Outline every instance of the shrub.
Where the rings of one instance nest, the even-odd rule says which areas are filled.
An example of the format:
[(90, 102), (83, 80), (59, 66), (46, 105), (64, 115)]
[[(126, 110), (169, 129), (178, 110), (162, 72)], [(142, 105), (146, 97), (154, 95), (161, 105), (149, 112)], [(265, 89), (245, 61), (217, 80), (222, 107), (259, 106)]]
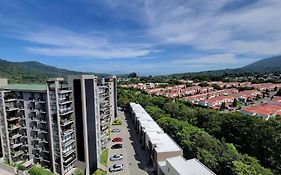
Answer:
[(49, 170), (45, 169), (42, 167), (35, 165), (34, 165), (29, 169), (29, 173), (32, 175), (55, 175)]
[(115, 119), (112, 123), (112, 125), (122, 125), (122, 121), (119, 119)]

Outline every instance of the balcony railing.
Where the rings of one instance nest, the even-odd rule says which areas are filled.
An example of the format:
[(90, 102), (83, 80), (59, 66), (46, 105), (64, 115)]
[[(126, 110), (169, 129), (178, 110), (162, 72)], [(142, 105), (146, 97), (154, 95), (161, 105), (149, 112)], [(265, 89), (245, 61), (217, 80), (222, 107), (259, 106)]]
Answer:
[(19, 100), (16, 98), (8, 98), (3, 101), (7, 102), (13, 102)]
[(61, 120), (61, 122), (60, 122), (62, 126), (66, 126), (74, 122), (72, 119), (70, 120)]
[(8, 106), (7, 108), (6, 106), (6, 111), (9, 112), (18, 110), (19, 108), (15, 106)]
[(61, 90), (60, 89), (59, 94), (71, 93), (73, 91), (71, 90)]
[(22, 146), (22, 143), (13, 143), (15, 144), (11, 144), (11, 147), (14, 149), (20, 146)]
[(73, 109), (70, 107), (62, 109), (59, 110), (60, 114), (60, 115), (64, 115), (69, 114), (73, 112)]
[(41, 98), (38, 98), (38, 102), (41, 103), (45, 103), (45, 99)]
[(7, 121), (10, 121), (8, 122), (17, 120), (21, 117), (18, 116), (15, 116), (13, 117), (7, 118)]
[(10, 125), (8, 128), (8, 130), (13, 131), (11, 130), (19, 129), (21, 127), (18, 123), (17, 125)]

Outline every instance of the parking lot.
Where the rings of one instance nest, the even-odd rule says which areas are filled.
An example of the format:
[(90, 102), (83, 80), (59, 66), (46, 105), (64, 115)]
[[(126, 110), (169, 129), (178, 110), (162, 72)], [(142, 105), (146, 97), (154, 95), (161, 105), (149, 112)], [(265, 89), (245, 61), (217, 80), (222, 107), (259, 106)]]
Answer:
[(116, 154), (121, 154), (123, 155), (123, 159), (119, 161), (112, 161), (108, 160), (108, 164), (108, 168), (112, 166), (114, 163), (120, 164), (120, 163), (124, 165), (123, 170), (118, 172), (108, 172), (108, 174), (117, 175), (143, 175), (152, 174), (151, 171), (151, 165), (148, 164), (148, 156), (149, 158), (148, 152), (143, 150), (140, 145), (138, 141), (138, 136), (134, 135), (136, 134), (134, 128), (133, 130), (133, 125), (129, 118), (125, 116), (123, 112), (118, 111), (118, 118), (120, 118), (122, 122), (122, 125), (114, 126), (111, 127), (113, 128), (117, 128), (121, 129), (121, 131), (117, 133), (111, 133), (111, 140), (116, 137), (120, 137), (124, 140), (121, 142), (123, 146), (121, 149), (111, 149), (111, 146), (115, 144), (111, 141), (110, 140), (109, 149), (109, 154), (108, 159), (112, 156)]

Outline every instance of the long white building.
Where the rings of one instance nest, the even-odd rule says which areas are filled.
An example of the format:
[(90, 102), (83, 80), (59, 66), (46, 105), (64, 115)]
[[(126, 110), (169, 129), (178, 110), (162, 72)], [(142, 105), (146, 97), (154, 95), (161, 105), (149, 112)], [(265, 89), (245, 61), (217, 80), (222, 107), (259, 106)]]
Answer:
[(154, 170), (157, 175), (214, 175), (214, 173), (200, 162), (199, 160), (195, 159), (186, 160), (186, 159), (182, 157), (183, 151), (178, 145), (168, 134), (164, 133), (162, 129), (143, 108), (141, 105), (134, 103), (130, 103), (130, 113), (136, 128), (138, 134), (143, 147), (150, 152), (150, 159), (153, 165)]

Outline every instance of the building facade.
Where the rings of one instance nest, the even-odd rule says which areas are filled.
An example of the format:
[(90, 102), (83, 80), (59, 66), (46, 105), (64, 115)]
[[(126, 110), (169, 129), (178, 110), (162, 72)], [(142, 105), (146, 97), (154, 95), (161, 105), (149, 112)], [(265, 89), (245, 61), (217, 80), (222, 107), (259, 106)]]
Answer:
[(109, 140), (109, 134), (110, 124), (112, 120), (116, 115), (116, 111), (115, 107), (116, 103), (116, 92), (113, 91), (116, 89), (114, 81), (115, 77), (110, 78), (106, 79), (99, 79), (95, 76), (91, 75), (80, 75), (76, 76), (72, 76), (68, 77), (68, 82), (71, 87), (73, 92), (74, 106), (75, 119), (76, 123), (77, 151), (77, 166), (84, 167), (86, 170), (86, 175), (93, 174), (98, 167), (99, 169), (99, 157), (103, 149), (105, 149)]
[(53, 78), (48, 80), (46, 84), (39, 85), (17, 84), (8, 84), (6, 79), (0, 79), (0, 123), (1, 145), (3, 160), (9, 163), (17, 163), (21, 161), (27, 161), (33, 164), (39, 164), (43, 167), (49, 169), (53, 172), (59, 174), (66, 174), (75, 167), (85, 168), (86, 174), (92, 174), (99, 166), (99, 157), (102, 151), (106, 147), (109, 140), (109, 130), (111, 121), (116, 117), (117, 107), (116, 82), (116, 77), (101, 79), (93, 75), (81, 75), (79, 76), (69, 76), (67, 82), (62, 78)]
[(46, 92), (46, 86), (42, 85), (36, 85), (16, 84), (14, 85), (7, 85), (2, 88), (0, 98), (0, 111), (1, 139), (2, 151), (4, 160), (10, 163), (22, 161), (27, 161), (31, 160), (35, 163), (41, 164), (44, 168), (52, 169), (51, 159), (50, 138), (49, 122), (47, 107), (48, 102)]

